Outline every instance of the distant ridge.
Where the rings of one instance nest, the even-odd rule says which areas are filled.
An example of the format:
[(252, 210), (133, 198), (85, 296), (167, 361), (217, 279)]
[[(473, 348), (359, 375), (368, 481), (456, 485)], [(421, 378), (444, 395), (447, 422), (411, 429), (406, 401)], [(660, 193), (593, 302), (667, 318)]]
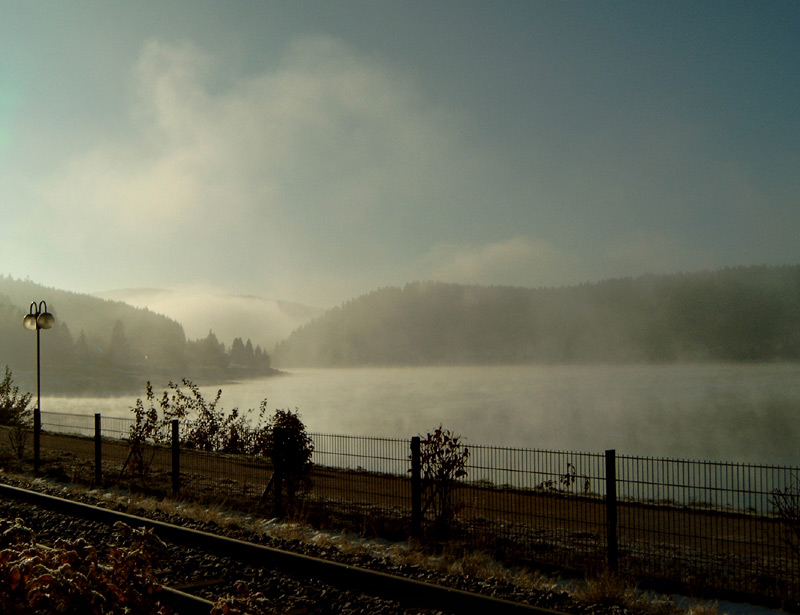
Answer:
[(206, 290), (201, 288), (191, 289), (126, 288), (94, 293), (96, 297), (123, 302), (135, 307), (148, 309), (153, 312), (165, 315), (182, 324), (188, 339), (204, 338), (211, 329), (220, 341), (230, 346), (235, 338), (251, 339), (253, 344), (259, 344), (270, 352), (279, 341), (284, 339), (296, 328), (322, 314), (324, 310), (292, 302), (268, 299), (251, 295), (240, 295)]
[(28, 280), (16, 280), (9, 276), (0, 276), (0, 365), (7, 365), (14, 373), (15, 381), (30, 391), (35, 383), (35, 336), (21, 326), (23, 316), (28, 313), (30, 302), (46, 301), (47, 310), (55, 314), (55, 326), (41, 335), (41, 357), (45, 387), (49, 391), (91, 391), (105, 393), (122, 388), (141, 387), (147, 378), (185, 364), (186, 338), (181, 325), (168, 317), (119, 302), (43, 286)]
[[(152, 289), (125, 289), (92, 296), (60, 290), (0, 275), (0, 365), (9, 365), (19, 381), (29, 387), (35, 376), (35, 339), (20, 325), (31, 301), (45, 300), (56, 317), (56, 326), (44, 335), (42, 358), (49, 390), (106, 392), (123, 388), (141, 391), (146, 379), (164, 380), (188, 377), (211, 383), (272, 374), (275, 368), (404, 365), (484, 365), (542, 363), (667, 363), (671, 362), (800, 361), (800, 265), (739, 267), (705, 272), (639, 276), (557, 288), (526, 288), (495, 286), (469, 286), (436, 282), (414, 282), (401, 287), (381, 288), (326, 311), (290, 302), (218, 293)], [(176, 315), (195, 328), (188, 335)]]
[(750, 266), (703, 272), (642, 276), (567, 287), (542, 289), (474, 286), (428, 282), (379, 289), (338, 306), (298, 329), (276, 347), (272, 360), (277, 367), (400, 365), (623, 362), (742, 361), (800, 361), (800, 266)]
[[(215, 384), (248, 378), (259, 378), (272, 375), (270, 351), (262, 340), (249, 338), (248, 334), (257, 332), (254, 323), (269, 326), (276, 336), (283, 334), (268, 317), (271, 309), (289, 322), (284, 327), (294, 326), (293, 316), (286, 307), (279, 308), (276, 302), (263, 302), (255, 298), (236, 299), (240, 306), (235, 310), (231, 298), (212, 314), (229, 319), (205, 323), (201, 334), (191, 338), (187, 336), (181, 323), (142, 304), (138, 307), (117, 299), (122, 293), (101, 297), (52, 288), (7, 276), (0, 276), (0, 370), (5, 365), (12, 369), (14, 380), (23, 389), (31, 390), (36, 383), (36, 336), (21, 325), (31, 303), (45, 301), (48, 309), (55, 317), (55, 326), (41, 334), (41, 357), (43, 386), (48, 393), (85, 394), (143, 393), (148, 380), (161, 385), (187, 378), (202, 384)], [(227, 322), (236, 327), (236, 337), (228, 343), (221, 342), (214, 332)], [(167, 293), (184, 317), (191, 314), (189, 305), (181, 295)], [(214, 299), (192, 296), (197, 306), (206, 309), (215, 306)], [(141, 293), (147, 296), (163, 292), (149, 289)]]

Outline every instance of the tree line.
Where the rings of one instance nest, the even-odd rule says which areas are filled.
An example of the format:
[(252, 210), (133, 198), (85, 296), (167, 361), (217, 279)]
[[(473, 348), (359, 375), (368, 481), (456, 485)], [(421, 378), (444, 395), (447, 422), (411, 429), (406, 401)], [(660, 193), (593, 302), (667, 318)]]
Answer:
[(272, 373), (270, 354), (250, 340), (236, 338), (229, 348), (210, 330), (205, 338), (188, 340), (180, 323), (165, 316), (119, 302), (41, 286), (29, 281), (0, 275), (0, 363), (11, 366), (18, 382), (29, 390), (35, 387), (36, 351), (35, 334), (23, 328), (22, 321), (31, 302), (45, 300), (48, 310), (56, 316), (53, 328), (41, 331), (41, 364), (49, 392), (79, 393), (84, 392), (104, 393), (140, 389), (146, 380), (165, 381), (185, 376), (213, 382)]
[(751, 266), (702, 272), (615, 279), (560, 288), (532, 288), (471, 286), (433, 282), (418, 282), (399, 287), (383, 288), (351, 300), (299, 328), (275, 348), (274, 359), (281, 366), (315, 366), (628, 362), (739, 361), (800, 361), (800, 266)]

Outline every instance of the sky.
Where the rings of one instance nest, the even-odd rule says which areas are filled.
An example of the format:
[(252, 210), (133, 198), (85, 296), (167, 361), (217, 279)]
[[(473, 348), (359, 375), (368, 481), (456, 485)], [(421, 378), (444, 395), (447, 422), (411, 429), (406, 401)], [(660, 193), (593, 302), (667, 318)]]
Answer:
[(200, 288), (331, 307), (380, 287), (422, 280), (533, 287), (569, 285), (611, 278), (747, 265), (800, 264), (800, 2), (743, 2), (397, 1), (183, 1), (157, 2), (0, 0), (0, 273), (62, 289), (90, 293), (123, 288)]

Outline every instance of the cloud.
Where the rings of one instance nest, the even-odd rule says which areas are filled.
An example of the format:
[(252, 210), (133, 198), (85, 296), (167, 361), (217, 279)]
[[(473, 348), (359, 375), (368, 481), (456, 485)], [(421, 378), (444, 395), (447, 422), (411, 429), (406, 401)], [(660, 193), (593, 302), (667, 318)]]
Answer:
[(195, 269), (184, 273), (206, 281), (230, 283), (245, 278), (277, 279), (276, 262), (317, 275), (343, 274), (406, 249), (406, 239), (432, 227), (433, 201), (452, 203), (453, 185), (469, 190), (466, 178), (475, 166), (467, 161), (467, 149), (459, 145), (461, 118), (426, 101), (409, 77), (329, 37), (295, 39), (278, 62), (252, 74), (228, 75), (220, 59), (210, 57), (191, 44), (171, 45), (153, 40), (144, 45), (131, 77), (132, 101), (127, 126), (68, 159), (44, 183), (38, 195), (62, 232), (56, 242), (73, 257), (82, 254), (99, 268), (130, 273), (132, 263), (119, 253), (135, 251), (140, 257), (134, 269), (152, 277), (164, 262), (177, 269), (182, 261)]
[(212, 330), (216, 337), (229, 347), (237, 336), (244, 341), (250, 339), (253, 344), (271, 352), (275, 344), (285, 338), (294, 330), (318, 314), (316, 310), (299, 306), (285, 305), (278, 301), (250, 296), (222, 293), (218, 289), (198, 284), (191, 284), (166, 290), (150, 289), (123, 289), (98, 293), (101, 298), (123, 302), (167, 316), (181, 323), (188, 339), (203, 339)]
[[(152, 40), (144, 44), (130, 74), (131, 102), (121, 129), (76, 152), (44, 182), (39, 194), (59, 232), (47, 248), (54, 254), (68, 254), (78, 268), (91, 275), (98, 289), (123, 286), (173, 286), (177, 283), (204, 282), (219, 288), (326, 305), (387, 283), (401, 284), (413, 279), (435, 279), (472, 284), (551, 286), (641, 272), (696, 268), (710, 259), (663, 236), (637, 231), (614, 240), (596, 236), (591, 247), (574, 237), (615, 223), (614, 209), (598, 209), (595, 217), (571, 217), (532, 181), (517, 182), (504, 174), (503, 159), (471, 138), (469, 118), (431, 102), (408, 75), (331, 37), (296, 38), (273, 63), (252, 73), (228, 74), (223, 58), (210, 56), (190, 43), (175, 45)], [(569, 220), (572, 244), (560, 244), (526, 232), (535, 219), (543, 231)], [(492, 203), (495, 241), (466, 243), (456, 240), (486, 226), (488, 202)]]
[(179, 234), (181, 226), (201, 221), (206, 225), (222, 221), (221, 204), (231, 206), (231, 196), (244, 193), (258, 195), (256, 187), (230, 171), (241, 167), (239, 149), (240, 135), (229, 131), (224, 109), (241, 96), (236, 90), (216, 98), (209, 92), (207, 82), (212, 60), (190, 45), (175, 47), (152, 41), (145, 45), (134, 71), (133, 88), (135, 100), (130, 111), (131, 130), (111, 141), (99, 139), (90, 150), (76, 153), (50, 180), (43, 191), (45, 199), (53, 210), (63, 213), (64, 222), (68, 224), (78, 214), (82, 223), (93, 221), (96, 227), (86, 230), (93, 233), (99, 227), (114, 229), (117, 237), (140, 237), (143, 230), (161, 237)]
[(531, 286), (546, 286), (560, 284), (565, 280), (574, 279), (577, 263), (576, 259), (562, 251), (548, 241), (520, 235), (498, 242), (476, 245), (439, 244), (422, 259), (429, 278), (446, 281), (469, 284)]

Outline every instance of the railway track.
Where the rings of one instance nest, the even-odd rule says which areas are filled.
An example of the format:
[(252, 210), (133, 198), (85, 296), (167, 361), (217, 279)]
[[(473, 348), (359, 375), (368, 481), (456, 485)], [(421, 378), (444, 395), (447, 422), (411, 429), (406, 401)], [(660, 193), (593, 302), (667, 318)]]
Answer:
[(562, 615), (558, 611), (350, 565), (133, 515), (0, 483), (0, 501), (7, 503), (13, 501), (47, 512), (46, 516), (57, 525), (56, 518), (80, 519), (96, 528), (98, 524), (110, 532), (116, 522), (150, 530), (171, 547), (171, 558), (163, 563), (160, 573), (166, 585), (162, 595), (183, 615), (208, 614), (216, 598), (232, 593), (232, 586), (236, 579), (245, 580), (255, 590), (282, 588), (285, 596), (292, 596), (294, 607), (276, 605), (275, 612), (312, 613), (489, 613), (501, 615)]

